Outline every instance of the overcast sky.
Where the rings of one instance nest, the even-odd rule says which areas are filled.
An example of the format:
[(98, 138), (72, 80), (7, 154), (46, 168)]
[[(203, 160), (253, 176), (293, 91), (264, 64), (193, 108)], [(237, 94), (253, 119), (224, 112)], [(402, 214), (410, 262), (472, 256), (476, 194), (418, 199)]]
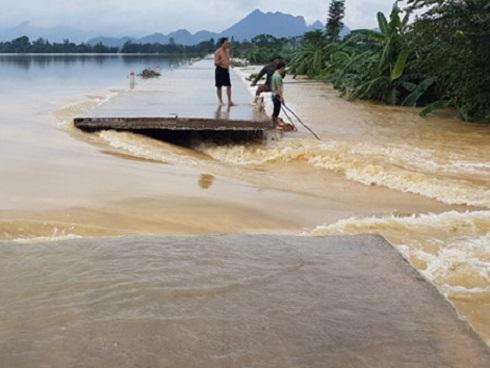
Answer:
[[(203, 29), (211, 31), (221, 31), (241, 19), (252, 10), (258, 8), (264, 11), (277, 11), (304, 16), (309, 24), (316, 20), (325, 20), (330, 0), (135, 0), (0, 0), (0, 28), (10, 27), (24, 21), (30, 21), (33, 25), (46, 27), (59, 26), (71, 26), (108, 35), (140, 35), (156, 32), (166, 33), (181, 28), (185, 28), (193, 32)], [(345, 22), (350, 28), (376, 27), (375, 13), (380, 10), (387, 12), (391, 7), (394, 0), (346, 0), (346, 15)]]

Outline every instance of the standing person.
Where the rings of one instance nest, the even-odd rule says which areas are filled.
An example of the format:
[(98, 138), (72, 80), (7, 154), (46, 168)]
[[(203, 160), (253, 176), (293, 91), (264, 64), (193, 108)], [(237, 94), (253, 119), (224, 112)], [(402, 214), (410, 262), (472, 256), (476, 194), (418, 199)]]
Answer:
[(257, 103), (261, 93), (267, 92), (271, 92), (271, 85), (272, 77), (276, 70), (279, 63), (282, 59), (280, 56), (274, 56), (270, 61), (270, 63), (263, 67), (263, 68), (258, 74), (251, 84), (252, 87), (256, 86), (259, 80), (266, 74), (266, 79), (265, 83), (258, 86), (256, 92), (255, 96), (254, 103)]
[(286, 73), (286, 65), (282, 60), (276, 65), (276, 70), (273, 75), (271, 81), (272, 99), (274, 108), (272, 118), (275, 128), (279, 130), (289, 131), (294, 130), (294, 126), (290, 124), (285, 123), (279, 116), (281, 111), (282, 105), (285, 103), (283, 79)]
[(215, 67), (216, 65), (215, 74), (215, 85), (217, 89), (217, 95), (220, 105), (223, 105), (222, 87), (227, 87), (228, 106), (233, 106), (235, 105), (232, 100), (232, 95), (230, 73), (230, 44), (229, 39), (225, 37), (220, 39), (220, 47), (216, 51), (214, 57)]

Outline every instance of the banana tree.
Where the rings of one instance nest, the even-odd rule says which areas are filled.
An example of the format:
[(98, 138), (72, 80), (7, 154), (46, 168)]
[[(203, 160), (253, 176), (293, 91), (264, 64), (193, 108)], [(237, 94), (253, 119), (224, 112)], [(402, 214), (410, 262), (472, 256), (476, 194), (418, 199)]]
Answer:
[(325, 68), (328, 55), (328, 52), (330, 45), (322, 31), (313, 31), (305, 34), (303, 40), (301, 48), (294, 53), (289, 66), (292, 73), (296, 75), (298, 74), (307, 75), (311, 77), (317, 76), (321, 74)]
[(377, 16), (379, 32), (369, 30), (355, 31), (346, 42), (347, 49), (351, 50), (348, 62), (343, 67), (342, 72), (338, 74), (336, 83), (343, 92), (347, 92), (354, 98), (378, 100), (390, 104), (402, 104), (414, 107), (434, 83), (433, 79), (427, 78), (412, 67), (413, 60), (417, 58), (410, 33), (410, 11), (403, 12), (396, 1), (388, 19), (380, 11)]

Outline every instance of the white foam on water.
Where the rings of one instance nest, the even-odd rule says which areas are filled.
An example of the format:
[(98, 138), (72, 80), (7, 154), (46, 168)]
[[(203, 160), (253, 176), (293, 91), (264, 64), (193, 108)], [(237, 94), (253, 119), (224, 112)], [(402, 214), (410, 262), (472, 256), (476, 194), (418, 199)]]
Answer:
[[(424, 276), (438, 285), (446, 296), (450, 296), (454, 293), (486, 293), (490, 292), (490, 233), (482, 236), (466, 236), (461, 238), (449, 239), (443, 244), (437, 254), (432, 254), (419, 249), (412, 252), (417, 258), (422, 260), (427, 264), (427, 268), (420, 271)], [(458, 279), (465, 279), (465, 283), (472, 285), (468, 287), (456, 284)], [(405, 254), (410, 257), (410, 249), (406, 246)], [(434, 240), (428, 240), (428, 242), (434, 242)]]
[(391, 144), (379, 145), (361, 142), (353, 144), (350, 152), (362, 155), (383, 156), (390, 162), (397, 163), (403, 163), (404, 166), (410, 167), (431, 173), (435, 171), (439, 173), (464, 174), (475, 174), (490, 178), (490, 162), (471, 161), (459, 155), (449, 154), (449, 161), (446, 152), (438, 152), (437, 150), (411, 146), (404, 144)]
[(452, 211), (436, 214), (414, 214), (410, 216), (397, 216), (393, 215), (386, 217), (353, 217), (340, 220), (333, 224), (318, 226), (307, 235), (317, 236), (359, 233), (360, 231), (371, 232), (385, 229), (388, 230), (398, 230), (403, 228), (407, 231), (429, 232), (435, 229), (446, 229), (449, 235), (457, 236), (463, 234), (483, 233), (490, 232), (490, 211), (466, 211), (464, 212)]
[(111, 130), (106, 130), (95, 133), (100, 140), (114, 149), (137, 158), (155, 161), (168, 164), (180, 164), (189, 167), (195, 167), (199, 161), (205, 160), (209, 160), (209, 157), (203, 155), (203, 154), (184, 147), (177, 146), (173, 144), (161, 141), (139, 134), (128, 132), (123, 132)]
[(459, 172), (461, 171), (471, 173), (475, 173), (480, 174), (482, 171), (486, 173), (490, 173), (490, 162), (477, 162), (469, 161), (462, 159), (451, 159), (449, 165), (453, 170), (453, 172)]
[(69, 122), (73, 120), (76, 116), (89, 111), (103, 104), (108, 101), (112, 98), (120, 94), (123, 91), (112, 90), (102, 96), (86, 96), (86, 98), (77, 102), (65, 105), (60, 110), (54, 111), (54, 115), (58, 117), (62, 126), (66, 124), (67, 120)]
[(74, 122), (74, 118), (79, 115), (89, 111), (106, 102), (121, 93), (121, 91), (112, 90), (103, 96), (85, 96), (87, 98), (78, 102), (66, 105), (53, 113), (58, 120), (57, 124), (57, 128), (79, 139), (86, 141), (94, 141), (94, 135), (85, 132), (75, 127)]
[[(312, 231), (302, 235), (317, 236), (375, 233), (385, 236), (407, 259), (415, 259), (423, 261), (427, 267), (419, 267), (419, 271), (428, 279), (439, 287), (444, 294), (449, 295), (453, 292), (490, 292), (490, 211), (458, 212), (452, 211), (440, 214), (426, 214), (403, 217), (392, 216), (384, 217), (348, 218), (329, 225), (319, 226)], [(458, 280), (464, 281), (465, 285), (458, 284)]]
[(67, 233), (65, 229), (60, 229), (55, 227), (52, 231), (52, 234), (44, 236), (34, 236), (27, 233), (17, 237), (10, 239), (7, 236), (6, 240), (0, 240), (0, 241), (5, 241), (23, 244), (30, 244), (48, 242), (66, 240), (79, 239), (83, 237), (77, 234)]
[(284, 139), (279, 142), (263, 145), (258, 144), (221, 146), (204, 143), (196, 148), (221, 162), (234, 165), (262, 165), (266, 163), (277, 161), (301, 161), (313, 167), (341, 173), (348, 179), (367, 185), (373, 185), (384, 186), (395, 190), (417, 194), (449, 204), (468, 205), (490, 208), (490, 189), (473, 183), (467, 180), (451, 178), (433, 172), (432, 168), (437, 167), (440, 172), (445, 168), (432, 159), (433, 154), (431, 150), (410, 149), (403, 146), (384, 146), (368, 143), (329, 141), (317, 143), (311, 140), (299, 139)]
[(140, 158), (158, 161), (164, 163), (168, 162), (165, 154), (154, 147), (151, 146), (142, 141), (139, 137), (132, 133), (112, 131), (111, 129), (97, 133), (100, 138), (112, 147), (116, 149), (121, 150), (134, 156)]
[[(403, 217), (394, 216), (382, 217), (348, 218), (329, 225), (318, 226), (313, 230), (301, 235), (308, 236), (317, 236), (367, 234), (379, 234), (383, 236), (395, 246), (406, 259), (450, 301), (464, 298), (468, 303), (477, 305), (486, 304), (485, 300), (490, 300), (490, 211), (461, 212), (451, 211), (440, 214), (426, 214)], [(466, 319), (471, 323), (483, 317), (461, 311), (455, 306), (462, 318)]]

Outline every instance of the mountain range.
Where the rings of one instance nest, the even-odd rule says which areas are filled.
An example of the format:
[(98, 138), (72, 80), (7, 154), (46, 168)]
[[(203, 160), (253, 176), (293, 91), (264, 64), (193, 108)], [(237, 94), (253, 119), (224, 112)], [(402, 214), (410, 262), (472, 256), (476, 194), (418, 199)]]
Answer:
[[(303, 16), (295, 16), (279, 12), (263, 12), (257, 9), (235, 24), (221, 32), (212, 32), (203, 30), (193, 34), (184, 28), (168, 34), (155, 33), (139, 38), (129, 36), (123, 37), (95, 37), (94, 33), (67, 27), (43, 28), (31, 26), (29, 22), (25, 22), (13, 28), (7, 29), (0, 29), (0, 41), (4, 41), (25, 35), (33, 40), (41, 37), (54, 42), (60, 42), (65, 39), (78, 43), (86, 42), (92, 45), (99, 43), (113, 47), (119, 47), (129, 41), (136, 43), (153, 43), (168, 44), (172, 42), (185, 45), (193, 45), (203, 41), (207, 41), (212, 38), (216, 40), (225, 36), (240, 41), (249, 40), (260, 34), (267, 34), (277, 37), (290, 37), (299, 36), (308, 31), (323, 29), (325, 25), (319, 20), (308, 26)], [(343, 36), (350, 32), (349, 27), (345, 27), (342, 31)]]
[(249, 40), (258, 35), (263, 34), (268, 34), (278, 37), (290, 37), (302, 35), (307, 31), (318, 29), (323, 29), (324, 25), (319, 21), (308, 26), (303, 16), (295, 16), (279, 12), (272, 13), (272, 12), (265, 13), (257, 9), (235, 24), (221, 32), (212, 32), (203, 30), (193, 34), (184, 28), (168, 34), (156, 33), (140, 38), (133, 38), (129, 37), (121, 38), (99, 37), (91, 39), (87, 42), (91, 44), (101, 43), (107, 46), (119, 47), (129, 40), (134, 43), (153, 43), (168, 44), (173, 41), (177, 44), (188, 45), (193, 45), (203, 41), (207, 41), (212, 38), (216, 40), (225, 36), (240, 41)]
[(31, 40), (35, 40), (41, 38), (47, 39), (53, 42), (61, 42), (65, 39), (69, 39), (70, 41), (78, 43), (85, 42), (90, 39), (97, 36), (96, 32), (85, 31), (70, 27), (61, 26), (49, 28), (38, 27), (30, 24), (31, 23), (27, 21), (21, 23), (14, 27), (10, 28), (0, 28), (0, 41), (8, 41), (23, 36), (28, 36)]

